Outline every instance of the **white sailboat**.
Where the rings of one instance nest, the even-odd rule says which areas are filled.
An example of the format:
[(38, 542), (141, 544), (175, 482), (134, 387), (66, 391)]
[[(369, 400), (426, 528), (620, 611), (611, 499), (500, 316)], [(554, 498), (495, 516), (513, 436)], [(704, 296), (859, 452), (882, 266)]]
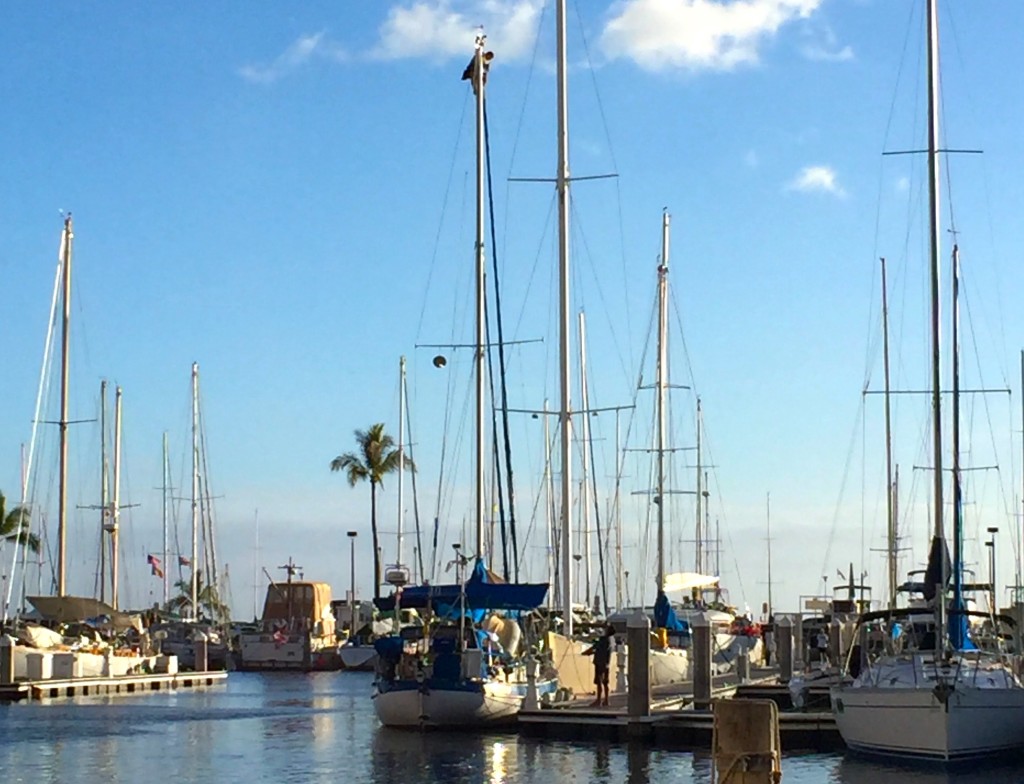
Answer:
[(384, 726), (417, 728), (493, 726), (514, 721), (531, 687), (539, 694), (555, 691), (558, 682), (552, 677), (533, 678), (528, 671), (534, 664), (519, 651), (522, 631), (515, 620), (500, 614), (506, 611), (530, 611), (543, 604), (548, 584), (531, 585), (494, 582), (484, 564), (485, 474), (487, 462), (484, 423), (485, 398), (484, 209), (484, 93), (487, 64), (493, 55), (484, 49), (484, 35), (478, 35), (472, 68), (473, 87), (476, 98), (476, 261), (475, 429), (474, 504), (475, 538), (474, 562), (469, 579), (462, 579), (470, 560), (461, 554), (461, 545), (456, 545), (457, 585), (397, 587), (389, 601), (377, 601), (379, 609), (430, 608), (438, 617), (452, 619), (431, 628), (409, 627), (375, 642), (378, 664), (373, 699), (375, 712)]
[[(939, 289), (940, 271), (938, 103), (938, 24), (935, 0), (927, 0), (928, 81), (929, 93), (928, 145), (929, 175), (932, 363), (931, 388), (933, 414), (934, 536), (926, 582), (933, 596), (931, 608), (918, 608), (915, 616), (928, 615), (931, 639), (915, 647), (907, 640), (892, 640), (892, 610), (862, 616), (861, 629), (873, 622), (885, 625), (887, 650), (872, 660), (855, 663), (862, 668), (852, 683), (832, 687), (831, 702), (839, 731), (850, 750), (867, 753), (950, 762), (1020, 749), (1024, 744), (1024, 690), (1007, 655), (976, 649), (965, 632), (966, 613), (962, 608), (961, 584), (962, 560), (957, 545), (950, 574), (942, 519), (943, 499)], [(954, 510), (954, 542), (959, 543), (961, 535), (956, 336), (956, 317), (954, 312), (953, 506)], [(954, 299), (957, 283), (957, 256), (954, 248)], [(951, 605), (947, 586), (952, 575), (954, 586)]]

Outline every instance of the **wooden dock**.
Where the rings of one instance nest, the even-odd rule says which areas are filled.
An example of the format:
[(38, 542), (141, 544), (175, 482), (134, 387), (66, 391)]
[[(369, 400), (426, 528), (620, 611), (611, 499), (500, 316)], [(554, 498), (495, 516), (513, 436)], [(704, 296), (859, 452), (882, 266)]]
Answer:
[(228, 676), (227, 671), (208, 671), (204, 672), (181, 672), (173, 674), (146, 674), (117, 676), (83, 677), (68, 679), (52, 679), (36, 681), (20, 681), (10, 684), (0, 685), (0, 703), (24, 700), (41, 700), (71, 698), (83, 696), (123, 695), (182, 689), (190, 690), (209, 687), (222, 683)]
[[(640, 739), (656, 747), (684, 749), (711, 749), (713, 728), (713, 713), (711, 708), (694, 706), (691, 681), (656, 689), (652, 695), (650, 714), (645, 716), (629, 716), (627, 710), (627, 694), (613, 693), (608, 707), (592, 705), (592, 696), (582, 697), (560, 706), (519, 712), (519, 728), (522, 733), (533, 736), (570, 740), (599, 739), (617, 741)], [(752, 673), (759, 676), (741, 684), (735, 675), (714, 678), (713, 699), (743, 698), (772, 699), (780, 705), (779, 723), (783, 746), (787, 751), (798, 750), (830, 751), (844, 747), (830, 710), (800, 711), (786, 710), (790, 705), (788, 689), (777, 682), (776, 676), (768, 671)]]

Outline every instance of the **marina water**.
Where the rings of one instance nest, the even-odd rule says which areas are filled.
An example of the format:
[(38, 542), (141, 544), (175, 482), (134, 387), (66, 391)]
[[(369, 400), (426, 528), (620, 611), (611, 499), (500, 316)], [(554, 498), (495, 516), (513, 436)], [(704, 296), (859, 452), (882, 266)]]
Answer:
[[(0, 768), (4, 782), (187, 782), (344, 782), (348, 784), (463, 784), (609, 782), (636, 784), (676, 782), (713, 782), (710, 754), (662, 750), (639, 744), (557, 742), (523, 738), (515, 734), (419, 733), (383, 729), (377, 722), (370, 700), (371, 674), (332, 671), (307, 675), (289, 674), (232, 673), (224, 685), (205, 690), (0, 705)], [(837, 783), (852, 784), (1024, 782), (1024, 763), (951, 773), (889, 766), (847, 758), (839, 754), (785, 755), (782, 780), (788, 784)]]

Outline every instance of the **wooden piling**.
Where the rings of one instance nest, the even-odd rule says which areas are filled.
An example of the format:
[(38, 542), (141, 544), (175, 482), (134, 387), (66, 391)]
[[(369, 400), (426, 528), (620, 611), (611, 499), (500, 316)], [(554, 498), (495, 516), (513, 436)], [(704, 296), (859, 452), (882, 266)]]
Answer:
[(629, 617), (627, 622), (628, 670), (627, 713), (630, 718), (648, 717), (651, 711), (650, 700), (650, 621), (644, 613), (638, 611)]
[(699, 615), (693, 624), (692, 629), (693, 675), (694, 705), (698, 708), (706, 708), (710, 706), (712, 687), (712, 650), (713, 640), (712, 629), (706, 617)]

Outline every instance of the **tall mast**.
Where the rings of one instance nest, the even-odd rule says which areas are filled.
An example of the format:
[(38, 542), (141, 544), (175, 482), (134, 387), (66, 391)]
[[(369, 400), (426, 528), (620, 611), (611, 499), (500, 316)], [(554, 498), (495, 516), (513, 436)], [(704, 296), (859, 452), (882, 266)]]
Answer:
[(696, 573), (705, 574), (705, 563), (704, 542), (707, 535), (702, 512), (703, 501), (702, 472), (702, 453), (701, 448), (702, 414), (700, 397), (696, 402), (697, 407), (696, 436), (696, 527), (695, 535), (696, 555)]
[(590, 606), (593, 597), (592, 592), (591, 532), (589, 478), (590, 467), (589, 454), (590, 435), (589, 420), (589, 401), (587, 387), (585, 313), (581, 310), (578, 316), (580, 367), (581, 406), (583, 414), (582, 421), (582, 458), (581, 521), (584, 552), (585, 586), (584, 596), (586, 606)]
[(1016, 526), (1018, 542), (1016, 561), (1014, 603), (1021, 602), (1021, 563), (1024, 558), (1022, 551), (1024, 547), (1024, 350), (1021, 350), (1021, 394), (1022, 416), (1022, 492), (1021, 499), (1022, 509), (1021, 524)]
[(115, 417), (113, 481), (113, 492), (110, 527), (112, 601), (112, 605), (115, 610), (119, 609), (119, 599), (118, 595), (119, 581), (119, 525), (120, 503), (120, 473), (122, 394), (121, 386), (117, 386), (115, 393)]
[(397, 565), (400, 566), (404, 563), (403, 558), (404, 473), (404, 424), (405, 392), (406, 358), (401, 355), (400, 360), (400, 391), (398, 445), (398, 509), (397, 532)]
[(101, 602), (106, 603), (106, 533), (108, 529), (107, 518), (111, 511), (108, 505), (108, 472), (106, 446), (106, 392), (107, 382), (103, 378), (100, 389), (100, 425), (101, 447), (101, 483), (100, 504), (101, 518), (100, 541), (100, 577), (99, 581), (100, 593), (99, 598)]
[(616, 468), (616, 476), (614, 497), (613, 502), (616, 526), (616, 608), (620, 610), (623, 608), (623, 582), (622, 539), (622, 525), (620, 491), (621, 469), (620, 420), (620, 411), (617, 407), (615, 412), (616, 418), (615, 462)]
[(198, 403), (198, 364), (193, 362), (191, 374), (192, 409), (192, 477), (191, 500), (191, 586), (190, 595), (192, 620), (198, 620), (198, 523), (199, 479), (199, 449), (198, 436), (199, 426)]
[[(953, 551), (953, 576), (955, 609), (961, 610), (962, 578), (963, 569), (962, 558), (962, 499), (960, 453), (960, 390), (959, 367), (959, 255), (958, 245), (954, 244), (952, 256), (952, 331), (951, 335), (952, 349), (952, 432), (951, 436), (952, 462)], [(959, 648), (964, 643), (960, 638), (961, 619), (957, 619), (955, 635)]]
[[(547, 525), (547, 567), (549, 583), (553, 582), (556, 572), (555, 553), (554, 522), (556, 518), (554, 512), (554, 491), (551, 468), (551, 445), (549, 429), (548, 406), (548, 399), (544, 400), (544, 440), (545, 448), (544, 481), (547, 497), (545, 505), (545, 513)], [(554, 601), (553, 595), (554, 591), (548, 591), (548, 609), (552, 609)]]
[(486, 337), (485, 316), (484, 202), (485, 192), (484, 173), (485, 169), (484, 150), (484, 95), (485, 83), (484, 46), (485, 36), (481, 34), (477, 36), (474, 70), (474, 89), (476, 100), (476, 240), (475, 244), (476, 260), (476, 358), (475, 376), (476, 388), (476, 427), (475, 440), (476, 446), (475, 509), (476, 555), (478, 559), (484, 557), (484, 492), (485, 482), (484, 411), (485, 398), (484, 373), (484, 349)]
[(658, 430), (657, 435), (657, 483), (656, 488), (657, 502), (657, 587), (659, 592), (664, 589), (665, 569), (664, 555), (665, 543), (664, 518), (665, 500), (664, 471), (664, 458), (666, 442), (666, 393), (668, 381), (667, 356), (667, 280), (669, 257), (669, 235), (670, 217), (666, 210), (663, 214), (662, 248), (661, 261), (658, 268), (658, 296), (659, 320), (657, 374), (656, 372)]
[(121, 520), (121, 387), (117, 387), (114, 393), (114, 498), (111, 505), (111, 606), (118, 610), (118, 568), (120, 564), (118, 557), (118, 526)]
[(61, 387), (59, 431), (59, 448), (60, 452), (59, 469), (58, 549), (58, 564), (57, 587), (58, 596), (66, 596), (66, 546), (67, 524), (67, 474), (68, 452), (67, 435), (68, 421), (69, 371), (70, 301), (73, 229), (71, 214), (65, 217), (62, 235), (62, 303), (63, 307), (62, 326)]
[(163, 600), (165, 609), (169, 599), (169, 582), (168, 542), (169, 482), (170, 469), (169, 458), (168, 435), (165, 430), (162, 441), (163, 473), (162, 496), (162, 524), (163, 546), (162, 554), (163, 574)]
[(566, 0), (556, 0), (557, 70), (558, 75), (557, 106), (558, 164), (556, 179), (558, 204), (559, 276), (559, 308), (560, 334), (559, 338), (560, 380), (561, 469), (562, 473), (561, 502), (561, 528), (564, 635), (571, 636), (573, 631), (571, 579), (571, 386), (570, 363), (569, 217), (570, 197), (567, 78)]
[(889, 610), (895, 610), (898, 577), (897, 570), (897, 549), (898, 545), (894, 498), (895, 489), (893, 477), (890, 396), (890, 368), (887, 291), (886, 261), (883, 257), (881, 261), (884, 383), (884, 400), (887, 488), (887, 561), (889, 600)]
[(768, 595), (768, 618), (772, 618), (773, 612), (772, 581), (771, 542), (770, 511), (770, 491), (766, 493), (766, 523), (767, 545), (767, 573)]
[[(941, 316), (940, 285), (941, 275), (939, 255), (940, 237), (939, 188), (938, 49), (938, 20), (935, 0), (927, 0), (928, 80), (928, 164), (929, 186), (931, 322), (934, 495), (934, 537), (938, 545), (937, 550), (940, 555), (945, 552), (945, 540), (943, 526), (943, 472), (941, 398)], [(941, 557), (940, 581), (936, 589), (936, 641), (943, 641), (945, 630), (945, 587), (948, 577), (945, 557)]]

